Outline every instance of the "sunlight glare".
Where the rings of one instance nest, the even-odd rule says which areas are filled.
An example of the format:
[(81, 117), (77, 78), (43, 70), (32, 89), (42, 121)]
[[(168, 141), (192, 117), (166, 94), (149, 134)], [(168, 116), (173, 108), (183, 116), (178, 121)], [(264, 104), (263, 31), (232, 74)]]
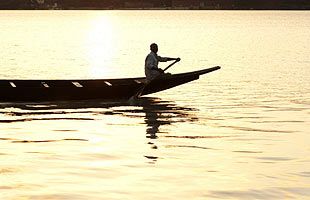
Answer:
[(90, 68), (90, 72), (92, 76), (98, 76), (102, 77), (106, 76), (109, 72), (109, 66), (115, 56), (116, 48), (115, 40), (116, 42), (115, 35), (116, 31), (115, 30), (112, 19), (108, 16), (99, 16), (92, 21), (91, 26), (89, 32), (87, 36), (87, 45), (86, 43), (87, 49), (87, 57), (89, 61)]

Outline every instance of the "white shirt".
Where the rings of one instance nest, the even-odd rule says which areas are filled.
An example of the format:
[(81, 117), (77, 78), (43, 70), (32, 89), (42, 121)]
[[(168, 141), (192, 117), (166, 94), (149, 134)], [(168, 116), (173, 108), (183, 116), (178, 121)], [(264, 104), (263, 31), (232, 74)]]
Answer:
[(158, 63), (161, 62), (166, 62), (168, 58), (159, 56), (155, 53), (154, 52), (150, 52), (147, 56), (145, 60), (145, 72), (146, 78), (147, 80), (151, 80), (157, 77), (160, 73), (157, 69), (158, 69)]

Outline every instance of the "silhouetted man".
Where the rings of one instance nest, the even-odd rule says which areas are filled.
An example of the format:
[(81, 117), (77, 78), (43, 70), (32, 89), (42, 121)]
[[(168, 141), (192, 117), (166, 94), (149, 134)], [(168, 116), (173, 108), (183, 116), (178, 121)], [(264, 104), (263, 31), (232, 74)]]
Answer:
[(145, 60), (145, 73), (147, 81), (150, 81), (159, 76), (159, 75), (164, 73), (164, 71), (162, 69), (158, 68), (158, 63), (161, 62), (165, 62), (175, 60), (180, 61), (180, 58), (173, 58), (165, 57), (161, 57), (157, 55), (158, 49), (158, 45), (154, 43), (153, 42), (150, 46), (150, 49), (152, 51), (148, 54)]

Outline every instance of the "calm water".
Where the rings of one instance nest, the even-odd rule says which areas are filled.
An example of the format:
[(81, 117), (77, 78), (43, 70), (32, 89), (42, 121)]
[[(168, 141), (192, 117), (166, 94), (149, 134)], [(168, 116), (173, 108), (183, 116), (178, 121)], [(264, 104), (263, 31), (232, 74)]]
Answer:
[(155, 42), (159, 43), (159, 54), (164, 56), (181, 57), (182, 61), (170, 69), (170, 73), (185, 72), (220, 65), (223, 69), (203, 76), (200, 80), (163, 92), (145, 97), (133, 104), (126, 102), (102, 102), (98, 101), (27, 103), (0, 103), (0, 199), (196, 199), (310, 199), (310, 47), (310, 12), (254, 11), (249, 12), (193, 11), (0, 11), (0, 79), (17, 78), (31, 79), (46, 78), (58, 79), (65, 78), (110, 78), (143, 76), (143, 64), (150, 43)]

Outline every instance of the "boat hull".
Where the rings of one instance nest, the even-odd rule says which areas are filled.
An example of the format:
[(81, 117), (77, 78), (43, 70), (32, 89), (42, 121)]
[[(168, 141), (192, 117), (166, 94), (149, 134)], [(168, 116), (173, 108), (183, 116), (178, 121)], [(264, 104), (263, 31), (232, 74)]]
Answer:
[(113, 79), (101, 79), (79, 80), (0, 80), (0, 101), (3, 102), (30, 101), (53, 101), (82, 100), (101, 99), (105, 100), (116, 99), (128, 99), (136, 94), (143, 88), (142, 95), (145, 95), (154, 93), (168, 89), (199, 79), (200, 75), (219, 69), (221, 67), (214, 67), (208, 69), (179, 74), (161, 76), (148, 84), (145, 83), (145, 78)]

